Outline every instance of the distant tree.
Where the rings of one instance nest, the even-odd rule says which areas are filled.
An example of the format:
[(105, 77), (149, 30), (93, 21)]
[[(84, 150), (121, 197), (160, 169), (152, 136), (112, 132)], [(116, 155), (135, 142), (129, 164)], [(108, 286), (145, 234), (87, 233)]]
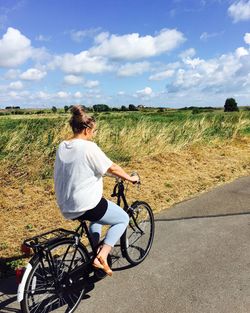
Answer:
[(164, 108), (158, 108), (157, 112), (161, 113), (164, 112)]
[(65, 113), (67, 113), (69, 109), (69, 106), (65, 105), (64, 108)]
[(127, 110), (126, 106), (122, 105), (121, 107), (121, 111), (127, 111), (128, 109)]
[(52, 106), (52, 112), (55, 113), (57, 112), (57, 108), (54, 106)]
[(129, 109), (128, 107), (129, 111), (138, 111), (137, 107), (135, 105), (131, 104), (129, 104)]
[(239, 111), (239, 109), (236, 102), (234, 98), (227, 98), (225, 102), (224, 108), (224, 112), (228, 112)]
[(91, 111), (91, 109), (83, 105), (81, 105), (85, 112), (90, 111)]
[(93, 108), (94, 112), (105, 112), (110, 111), (110, 109), (108, 105), (104, 104), (96, 104), (98, 105), (93, 105)]
[(142, 109), (146, 107), (145, 106), (141, 104), (137, 106), (138, 109)]
[(200, 108), (196, 107), (195, 106), (192, 110), (192, 114), (198, 114), (202, 112), (202, 110)]

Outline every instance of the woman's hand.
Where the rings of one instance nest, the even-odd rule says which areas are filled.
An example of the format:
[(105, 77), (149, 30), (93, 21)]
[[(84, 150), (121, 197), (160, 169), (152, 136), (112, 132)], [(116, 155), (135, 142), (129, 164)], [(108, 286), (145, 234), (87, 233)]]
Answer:
[(140, 179), (138, 175), (133, 175), (135, 176), (130, 176), (130, 177), (129, 181), (134, 184), (137, 183), (141, 182), (140, 181)]

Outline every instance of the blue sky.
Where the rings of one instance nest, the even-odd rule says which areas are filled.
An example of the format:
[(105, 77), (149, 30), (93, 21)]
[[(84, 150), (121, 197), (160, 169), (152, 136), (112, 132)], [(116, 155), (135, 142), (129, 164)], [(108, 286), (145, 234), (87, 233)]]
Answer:
[(169, 107), (198, 106), (223, 106), (226, 98), (234, 97), (239, 105), (250, 105), (250, 0), (168, 0), (98, 0), (0, 0), (0, 108), (14, 104), (23, 107), (50, 107), (54, 105), (58, 107), (79, 103), (89, 106), (99, 103), (106, 103), (111, 106), (118, 106), (131, 104)]

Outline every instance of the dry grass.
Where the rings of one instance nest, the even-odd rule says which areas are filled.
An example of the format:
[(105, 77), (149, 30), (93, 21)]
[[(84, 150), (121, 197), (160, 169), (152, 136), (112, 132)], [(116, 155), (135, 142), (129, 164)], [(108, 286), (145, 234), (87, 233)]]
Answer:
[[(165, 145), (164, 152), (145, 155), (138, 157), (136, 152), (132, 157), (130, 161), (125, 167), (127, 171), (138, 170), (142, 178), (142, 186), (140, 192), (130, 185), (128, 193), (129, 200), (141, 199), (149, 202), (155, 212), (168, 208), (173, 204), (210, 189), (215, 186), (231, 181), (237, 177), (250, 174), (250, 137), (224, 141), (218, 140), (208, 144), (193, 144), (180, 149), (170, 145)], [(55, 202), (52, 179), (39, 180), (34, 183), (28, 180), (17, 179), (9, 173), (8, 180), (2, 181), (1, 186), (2, 195), (0, 206), (0, 257), (11, 257), (19, 255), (19, 247), (23, 239), (47, 230), (59, 227), (74, 228), (76, 223), (64, 220), (61, 216)], [(109, 199), (114, 181), (105, 177), (105, 194)], [(40, 166), (39, 159), (29, 171), (35, 171)]]

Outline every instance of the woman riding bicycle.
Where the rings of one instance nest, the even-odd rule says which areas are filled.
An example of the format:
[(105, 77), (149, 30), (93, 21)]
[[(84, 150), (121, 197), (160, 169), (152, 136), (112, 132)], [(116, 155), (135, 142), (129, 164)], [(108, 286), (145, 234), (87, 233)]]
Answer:
[(112, 271), (107, 263), (107, 257), (112, 248), (122, 235), (128, 225), (129, 219), (127, 213), (116, 204), (103, 198), (103, 181), (102, 176), (107, 172), (134, 183), (138, 182), (139, 178), (136, 176), (130, 176), (119, 166), (111, 161), (97, 145), (92, 140), (97, 130), (96, 123), (94, 118), (86, 114), (82, 106), (78, 105), (71, 108), (72, 116), (69, 122), (73, 132), (72, 138), (62, 141), (57, 150), (54, 172), (55, 190), (58, 205), (63, 215), (66, 219), (90, 220), (90, 232), (96, 245), (98, 245), (101, 235), (102, 225), (111, 225), (106, 234), (103, 245), (100, 248), (96, 257), (93, 262), (93, 266), (104, 270), (108, 275), (112, 276)]

